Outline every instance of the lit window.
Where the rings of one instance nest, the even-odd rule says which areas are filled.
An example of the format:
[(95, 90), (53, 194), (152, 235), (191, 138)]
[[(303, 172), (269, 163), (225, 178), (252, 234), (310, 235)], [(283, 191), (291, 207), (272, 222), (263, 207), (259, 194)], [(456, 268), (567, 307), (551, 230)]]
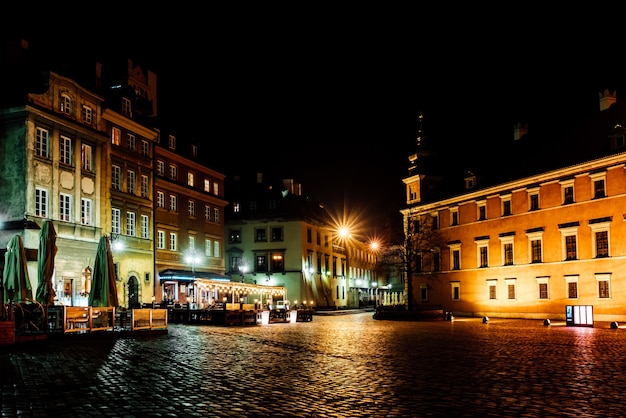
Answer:
[(35, 154), (40, 157), (48, 158), (49, 154), (49, 131), (45, 129), (37, 128), (36, 133), (35, 150)]

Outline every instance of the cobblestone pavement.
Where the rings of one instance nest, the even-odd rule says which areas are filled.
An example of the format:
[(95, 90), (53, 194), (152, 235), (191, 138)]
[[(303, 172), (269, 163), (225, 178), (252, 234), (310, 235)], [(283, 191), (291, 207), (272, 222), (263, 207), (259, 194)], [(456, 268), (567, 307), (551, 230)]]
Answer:
[(591, 328), (567, 327), (562, 324), (543, 325), (543, 321), (494, 319), (485, 324), (478, 318), (458, 318), (453, 321), (414, 322), (376, 321), (369, 312), (351, 315), (315, 316), (312, 322), (235, 327), (170, 324), (168, 334), (119, 338), (111, 336), (74, 336), (0, 347), (2, 417), (270, 417), (490, 417), (543, 416), (547, 417), (624, 416), (626, 409), (626, 328), (613, 329), (604, 323)]

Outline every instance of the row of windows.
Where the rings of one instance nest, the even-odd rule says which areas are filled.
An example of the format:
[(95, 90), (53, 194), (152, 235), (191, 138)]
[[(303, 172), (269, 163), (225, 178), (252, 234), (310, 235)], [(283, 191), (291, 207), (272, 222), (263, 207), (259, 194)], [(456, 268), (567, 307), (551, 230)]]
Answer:
[[(212, 207), (206, 203), (204, 206), (204, 217), (205, 221), (209, 221), (217, 223), (220, 223), (221, 215), (219, 207)], [(169, 194), (168, 209), (173, 212), (178, 212), (178, 196), (174, 194)], [(165, 192), (161, 191), (157, 191), (156, 196), (156, 204), (157, 208), (166, 208)], [(196, 217), (196, 201), (192, 199), (187, 199), (187, 216)]]
[[(51, 158), (51, 152), (50, 147), (51, 143), (49, 130), (41, 127), (36, 127), (35, 148), (35, 155), (39, 157), (48, 159)], [(74, 165), (74, 151), (72, 138), (64, 135), (60, 135), (59, 146), (59, 163), (63, 165), (73, 167)], [(94, 168), (93, 163), (94, 160), (93, 149), (91, 145), (85, 143), (81, 143), (80, 158), (81, 156), (81, 168), (83, 171), (92, 172)]]
[(132, 212), (126, 212), (125, 231), (122, 230), (121, 212), (120, 209), (114, 208), (112, 210), (112, 228), (111, 232), (115, 234), (123, 234), (129, 236), (138, 236), (145, 239), (150, 238), (149, 220), (149, 216), (145, 215), (140, 215), (140, 226), (139, 235), (137, 235), (136, 221), (136, 213)]
[[(592, 191), (591, 194), (594, 199), (602, 198), (606, 197), (606, 172), (590, 174)], [(576, 202), (575, 197), (574, 179), (569, 180), (564, 180), (560, 182), (561, 190), (561, 200), (563, 205), (572, 204)], [(527, 211), (535, 211), (541, 209), (540, 202), (540, 187), (527, 189), (528, 201)], [(499, 199), (501, 207), (499, 213), (501, 217), (514, 215), (512, 204), (512, 194), (500, 194)], [(488, 219), (487, 200), (476, 201), (476, 216), (475, 220), (482, 221)], [(459, 207), (456, 206), (449, 209), (449, 222), (450, 226), (456, 226), (460, 224)], [(439, 225), (439, 213), (435, 212), (431, 214), (433, 227), (438, 229)]]
[[(597, 284), (595, 297), (602, 299), (610, 298), (610, 273), (600, 273), (595, 276)], [(566, 289), (566, 293), (565, 297), (569, 299), (575, 299), (579, 298), (579, 288), (578, 284), (579, 278), (578, 274), (577, 275), (565, 276)], [(537, 299), (550, 299), (549, 284), (549, 277), (537, 277), (536, 296)], [(505, 293), (504, 298), (513, 300), (517, 299), (516, 282), (515, 278), (505, 279)], [(487, 280), (488, 299), (493, 300), (498, 299), (498, 279)]]
[[(203, 191), (218, 196), (220, 191), (219, 182), (215, 181), (211, 182), (210, 179), (205, 178), (203, 181)], [(169, 179), (174, 180), (178, 180), (178, 166), (174, 164), (169, 164), (168, 175)], [(187, 186), (192, 187), (192, 188), (196, 187), (196, 176), (194, 172), (188, 171), (187, 174)], [(165, 162), (161, 160), (157, 160), (156, 169), (156, 173), (160, 176), (165, 177)]]
[[(590, 222), (589, 226), (592, 230), (592, 240), (593, 258), (602, 258), (610, 256), (609, 251), (610, 246), (609, 239), (609, 222)], [(559, 225), (562, 238), (562, 261), (578, 260), (578, 222), (573, 225), (567, 224)], [(543, 263), (543, 230), (539, 231), (527, 231), (528, 242), (530, 258), (528, 263)], [(514, 265), (514, 234), (501, 234), (500, 238), (501, 246), (501, 254), (500, 265)], [(477, 237), (475, 241), (477, 252), (477, 267), (486, 268), (490, 266), (489, 249), (489, 237)], [(449, 243), (451, 258), (450, 263), (453, 270), (461, 270), (461, 242)], [(438, 261), (434, 262), (438, 265)]]
[[(263, 252), (255, 251), (254, 260), (254, 264), (252, 268), (252, 272), (257, 273), (284, 273), (284, 251), (275, 251)], [(230, 269), (231, 273), (236, 273), (243, 274), (249, 271), (248, 267), (241, 256), (237, 255), (230, 256)]]
[[(163, 230), (157, 230), (157, 249), (167, 249), (171, 251), (178, 251), (178, 234), (175, 232), (167, 232)], [(205, 239), (204, 254), (207, 257), (213, 257), (220, 258), (221, 250), (220, 242), (217, 240)], [(195, 239), (194, 235), (189, 237), (188, 249), (190, 252), (195, 254)]]
[[(242, 234), (241, 229), (237, 228), (230, 228), (228, 235), (230, 244), (241, 243), (242, 241)], [(272, 242), (283, 241), (283, 227), (270, 227), (270, 231), (269, 240)], [(254, 237), (255, 242), (268, 242), (267, 228), (263, 227), (259, 227), (254, 229), (255, 236)]]
[[(137, 142), (136, 137), (133, 133), (127, 132), (126, 135), (126, 140), (124, 144), (127, 151), (135, 152), (139, 151), (141, 155), (146, 157), (150, 157), (150, 144), (148, 140), (142, 139), (140, 142), (140, 148), (141, 149), (137, 150)], [(120, 128), (116, 127), (112, 127), (111, 134), (111, 144), (120, 147), (122, 146), (122, 132)]]
[[(74, 109), (73, 102), (71, 98), (68, 94), (64, 93), (60, 96), (59, 107), (59, 111), (69, 116), (74, 117)], [(81, 118), (83, 122), (88, 125), (93, 125), (93, 110), (90, 106), (83, 104), (81, 107)]]
[[(137, 195), (137, 173), (133, 170), (126, 170), (126, 192), (133, 195)], [(112, 167), (111, 189), (122, 191), (122, 186), (123, 180), (120, 166), (114, 165)], [(149, 198), (150, 194), (149, 176), (145, 175), (141, 175), (140, 186), (140, 195), (144, 198)]]
[[(40, 187), (36, 187), (35, 194), (35, 216), (46, 218), (50, 218), (50, 194), (49, 190)], [(67, 222), (74, 222), (74, 217), (73, 196), (69, 194), (61, 193), (59, 195), (59, 220)], [(85, 225), (93, 225), (93, 203), (92, 199), (86, 198), (81, 198), (80, 215), (80, 224)]]

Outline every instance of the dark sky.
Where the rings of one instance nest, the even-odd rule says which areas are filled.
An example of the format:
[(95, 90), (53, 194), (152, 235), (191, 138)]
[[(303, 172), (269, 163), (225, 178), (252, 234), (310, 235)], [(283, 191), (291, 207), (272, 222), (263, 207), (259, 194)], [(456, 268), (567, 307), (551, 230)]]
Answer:
[(164, 18), (117, 27), (107, 15), (100, 31), (75, 28), (65, 37), (56, 37), (32, 24), (9, 33), (25, 36), (48, 50), (112, 51), (145, 61), (159, 76), (161, 114), (182, 115), (196, 133), (217, 146), (206, 162), (228, 175), (245, 167), (274, 172), (302, 180), (305, 192), (327, 203), (328, 207), (360, 214), (368, 226), (366, 236), (379, 235), (391, 216), (396, 223), (405, 198), (402, 179), (407, 173), (407, 159), (415, 144), (418, 112), (424, 112), (426, 135), (448, 153), (450, 165), (471, 165), (472, 155), (491, 154), (500, 141), (512, 141), (514, 122), (528, 122), (528, 127), (566, 122), (573, 116), (598, 110), (598, 93), (604, 89), (619, 90), (626, 84), (624, 49), (612, 11), (555, 11), (519, 9), (513, 12), (490, 8), (490, 17), (474, 7), (427, 12), (412, 9), (280, 10), (248, 10), (240, 12), (213, 9), (204, 14), (189, 9), (183, 21), (175, 7), (162, 13)]

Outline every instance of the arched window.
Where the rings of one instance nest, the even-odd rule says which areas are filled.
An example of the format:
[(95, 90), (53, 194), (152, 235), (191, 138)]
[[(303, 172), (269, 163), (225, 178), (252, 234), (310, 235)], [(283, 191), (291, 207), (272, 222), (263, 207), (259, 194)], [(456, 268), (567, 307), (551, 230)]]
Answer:
[(61, 112), (65, 113), (66, 114), (71, 114), (72, 108), (71, 103), (71, 99), (68, 95), (64, 94), (61, 95), (60, 108)]

